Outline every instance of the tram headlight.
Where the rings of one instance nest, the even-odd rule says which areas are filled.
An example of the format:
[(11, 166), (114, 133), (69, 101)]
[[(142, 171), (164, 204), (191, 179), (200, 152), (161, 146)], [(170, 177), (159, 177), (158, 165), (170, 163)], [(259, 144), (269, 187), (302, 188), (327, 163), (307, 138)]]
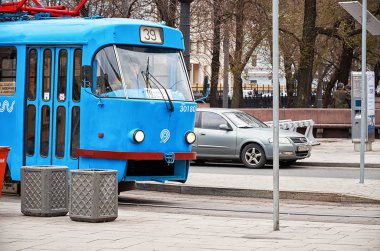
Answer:
[(195, 142), (196, 138), (196, 136), (194, 132), (187, 132), (185, 136), (185, 139), (188, 144), (193, 144)]
[(133, 138), (135, 142), (140, 143), (144, 140), (145, 136), (144, 132), (141, 130), (136, 130), (133, 135)]

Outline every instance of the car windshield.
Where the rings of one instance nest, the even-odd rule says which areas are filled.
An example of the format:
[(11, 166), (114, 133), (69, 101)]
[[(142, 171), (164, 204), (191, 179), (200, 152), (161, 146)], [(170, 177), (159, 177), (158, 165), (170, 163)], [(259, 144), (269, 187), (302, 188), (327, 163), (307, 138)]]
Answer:
[(142, 47), (132, 46), (114, 45), (103, 48), (96, 55), (93, 65), (97, 77), (96, 82), (96, 86), (93, 90), (98, 95), (104, 97), (114, 97), (134, 99), (155, 99), (179, 101), (193, 101), (193, 97), (183, 62), (182, 55), (179, 50), (153, 47)]
[(235, 125), (236, 126), (240, 128), (257, 128), (268, 127), (267, 125), (259, 120), (253, 116), (243, 112), (227, 112), (223, 114), (230, 119)]

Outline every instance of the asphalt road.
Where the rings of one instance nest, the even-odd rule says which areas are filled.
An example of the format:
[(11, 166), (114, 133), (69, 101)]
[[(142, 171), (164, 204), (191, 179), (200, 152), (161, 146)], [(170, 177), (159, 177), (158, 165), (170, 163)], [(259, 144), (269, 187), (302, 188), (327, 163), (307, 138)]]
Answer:
[[(280, 176), (312, 177), (325, 178), (347, 178), (352, 179), (359, 178), (359, 168), (349, 167), (345, 168), (343, 167), (323, 167), (309, 166), (311, 167), (303, 166), (293, 166), (289, 167), (280, 167)], [(243, 165), (239, 164), (226, 163), (207, 163), (203, 165), (196, 165), (192, 163), (190, 169), (190, 173), (208, 173), (238, 175), (247, 175), (252, 174), (256, 175), (271, 176), (273, 175), (273, 171), (272, 166), (266, 166), (260, 169), (246, 169)], [(365, 168), (365, 179), (369, 179), (380, 180), (380, 168)]]

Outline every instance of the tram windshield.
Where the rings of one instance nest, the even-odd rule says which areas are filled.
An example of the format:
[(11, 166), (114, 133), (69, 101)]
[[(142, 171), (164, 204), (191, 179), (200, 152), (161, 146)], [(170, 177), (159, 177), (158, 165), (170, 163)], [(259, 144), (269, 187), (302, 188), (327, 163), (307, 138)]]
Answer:
[(193, 101), (193, 98), (183, 61), (181, 53), (177, 50), (153, 47), (140, 47), (134, 46), (112, 45), (104, 48), (98, 52), (94, 60), (93, 66), (96, 72), (96, 85), (93, 90), (98, 95), (104, 97), (114, 97), (136, 99), (155, 99), (179, 101)]

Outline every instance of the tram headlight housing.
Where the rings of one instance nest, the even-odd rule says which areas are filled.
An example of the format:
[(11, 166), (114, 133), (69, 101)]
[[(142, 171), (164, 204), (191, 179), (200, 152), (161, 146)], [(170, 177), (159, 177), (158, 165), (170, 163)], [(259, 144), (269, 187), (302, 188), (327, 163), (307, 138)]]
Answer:
[(195, 142), (196, 138), (196, 136), (194, 132), (193, 132), (190, 131), (186, 133), (185, 138), (186, 142), (189, 144), (193, 144)]
[(140, 143), (144, 140), (145, 136), (144, 132), (141, 130), (135, 130), (133, 134), (133, 138), (136, 143)]

